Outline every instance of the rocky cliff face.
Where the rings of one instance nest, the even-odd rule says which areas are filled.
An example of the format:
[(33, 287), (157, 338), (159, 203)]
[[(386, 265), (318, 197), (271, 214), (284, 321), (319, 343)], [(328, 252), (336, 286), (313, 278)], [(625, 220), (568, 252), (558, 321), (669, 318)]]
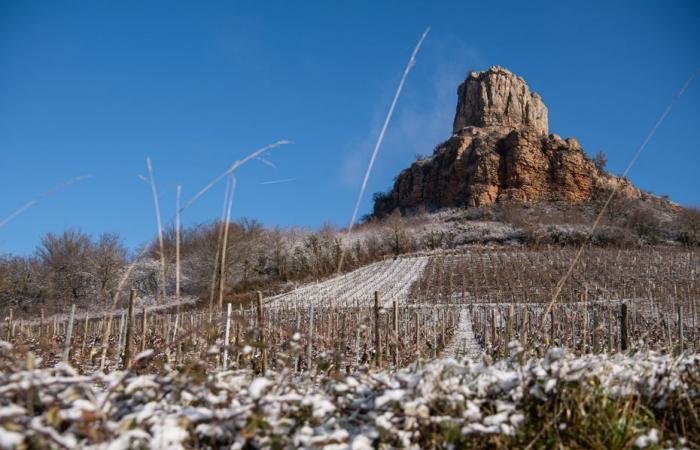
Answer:
[(496, 66), (484, 72), (471, 72), (466, 80), (458, 87), (458, 103), (452, 133), (457, 134), (464, 128), (470, 126), (478, 127), (497, 126), (512, 128), (528, 127), (542, 134), (547, 134), (548, 124), (547, 109), (539, 95), (531, 92), (523, 79), (500, 67)]
[(531, 92), (523, 79), (500, 67), (493, 67), (483, 72), (472, 72), (458, 90), (458, 102), (452, 137), (435, 148), (432, 156), (417, 161), (399, 174), (391, 191), (375, 197), (374, 215), (382, 216), (398, 208), (408, 210), (423, 206), (429, 208), (455, 206), (477, 207), (507, 200), (527, 202), (558, 201), (577, 203), (592, 200), (597, 193), (610, 189), (614, 184), (620, 184), (619, 191), (624, 195), (637, 197), (641, 194), (626, 181), (599, 171), (575, 138), (563, 139), (554, 134), (548, 134), (547, 109), (539, 95)]

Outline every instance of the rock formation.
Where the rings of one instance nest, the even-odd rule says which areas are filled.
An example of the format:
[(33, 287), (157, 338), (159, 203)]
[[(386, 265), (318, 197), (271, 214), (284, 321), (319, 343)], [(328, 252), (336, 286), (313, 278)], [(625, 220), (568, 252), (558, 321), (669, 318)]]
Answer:
[(465, 82), (458, 87), (458, 101), (453, 130), (455, 134), (467, 126), (483, 127), (490, 126), (499, 126), (511, 128), (529, 127), (543, 134), (547, 134), (547, 109), (539, 95), (530, 91), (524, 80), (505, 69), (496, 66), (484, 72), (471, 72)]
[(458, 89), (458, 101), (452, 137), (438, 146), (430, 157), (418, 160), (400, 173), (389, 193), (375, 195), (374, 216), (382, 216), (396, 209), (407, 210), (423, 207), (431, 208), (453, 206), (477, 207), (507, 200), (527, 202), (556, 201), (576, 203), (592, 200), (599, 192), (607, 190), (616, 184), (623, 195), (637, 197), (641, 194), (626, 180), (611, 176), (599, 169), (583, 151), (576, 138), (563, 139), (554, 134), (548, 134), (547, 109), (539, 95), (531, 92), (523, 79), (500, 67), (493, 67), (483, 72), (471, 72)]

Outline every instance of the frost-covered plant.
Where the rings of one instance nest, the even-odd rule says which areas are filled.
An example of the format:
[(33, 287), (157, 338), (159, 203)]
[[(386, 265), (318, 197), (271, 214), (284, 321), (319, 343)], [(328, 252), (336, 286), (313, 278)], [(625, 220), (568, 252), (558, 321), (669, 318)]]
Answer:
[(650, 352), (634, 354), (575, 356), (561, 349), (552, 349), (542, 357), (520, 364), (516, 348), (512, 357), (494, 363), (441, 359), (395, 372), (359, 372), (341, 379), (320, 375), (313, 384), (284, 371), (261, 377), (248, 370), (215, 372), (200, 378), (190, 372), (132, 373), (116, 372), (82, 377), (66, 364), (49, 369), (27, 370), (23, 359), (12, 353), (10, 344), (0, 343), (0, 448), (80, 448), (111, 449), (134, 448), (327, 448), (338, 449), (471, 447), (475, 448), (548, 447), (585, 448), (626, 448), (697, 443), (700, 436), (697, 410), (700, 405), (700, 356), (694, 354), (677, 357)]

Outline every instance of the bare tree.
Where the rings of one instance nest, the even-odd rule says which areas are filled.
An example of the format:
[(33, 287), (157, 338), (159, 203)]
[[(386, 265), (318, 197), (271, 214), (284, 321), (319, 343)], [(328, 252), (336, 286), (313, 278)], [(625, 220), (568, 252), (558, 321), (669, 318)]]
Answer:
[(88, 235), (78, 230), (72, 229), (59, 234), (48, 233), (43, 239), (36, 253), (48, 269), (49, 295), (55, 301), (77, 302), (83, 297), (91, 283), (92, 274), (90, 272), (91, 241)]
[(90, 256), (90, 268), (98, 284), (98, 291), (101, 299), (107, 299), (111, 298), (118, 282), (118, 278), (126, 263), (126, 249), (122, 244), (117, 234), (113, 233), (105, 233), (100, 235), (96, 243), (94, 243)]
[(606, 155), (603, 151), (598, 151), (594, 159), (594, 163), (596, 167), (599, 171), (603, 172), (606, 170), (606, 166), (608, 161), (608, 159)]
[(681, 242), (692, 245), (700, 245), (700, 209), (693, 207), (683, 208), (679, 213), (678, 220), (680, 228), (679, 237)]
[(44, 273), (43, 266), (37, 258), (30, 256), (26, 257), (22, 256), (5, 256), (0, 258), (0, 305), (12, 305), (16, 306), (20, 305), (24, 306), (43, 300), (43, 294), (46, 289), (46, 277)]
[(385, 240), (393, 253), (397, 255), (404, 253), (410, 250), (410, 243), (411, 239), (404, 219), (399, 211), (395, 211), (387, 217), (384, 222), (385, 232)]

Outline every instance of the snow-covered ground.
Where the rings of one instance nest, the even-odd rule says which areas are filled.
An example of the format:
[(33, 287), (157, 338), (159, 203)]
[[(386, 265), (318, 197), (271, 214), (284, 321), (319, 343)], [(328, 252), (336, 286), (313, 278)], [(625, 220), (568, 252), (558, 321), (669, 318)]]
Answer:
[(427, 264), (429, 258), (425, 256), (404, 257), (375, 263), (345, 274), (341, 275), (316, 283), (310, 283), (289, 292), (266, 299), (266, 307), (279, 308), (319, 306), (354, 306), (359, 305), (365, 306), (373, 304), (374, 292), (379, 291), (383, 307), (389, 307), (395, 299), (401, 304), (406, 303), (411, 286), (420, 276)]
[(483, 354), (483, 350), (476, 340), (473, 332), (471, 316), (467, 308), (463, 308), (460, 314), (457, 330), (451, 340), (442, 352), (443, 356), (458, 358), (463, 357), (473, 360), (477, 360)]
[[(550, 349), (544, 357), (519, 364), (517, 354), (493, 364), (471, 360), (437, 359), (420, 368), (413, 366), (396, 372), (358, 373), (339, 379), (321, 374), (313, 384), (284, 372), (261, 377), (248, 370), (211, 373), (193, 383), (190, 372), (142, 375), (120, 372), (82, 376), (64, 364), (50, 369), (27, 370), (20, 357), (11, 371), (7, 355), (12, 346), (0, 341), (0, 361), (5, 366), (0, 377), (0, 448), (15, 448), (32, 443), (32, 448), (79, 448), (119, 450), (131, 448), (169, 449), (198, 448), (325, 448), (329, 449), (416, 448), (444, 446), (446, 437), (434, 431), (454, 429), (459, 437), (470, 440), (491, 435), (514, 437), (519, 429), (537, 418), (528, 416), (534, 405), (546, 405), (549, 398), (567, 390), (596, 386), (606, 398), (628, 400), (632, 394), (646, 405), (685, 405), (685, 401), (698, 401), (697, 381), (700, 376), (700, 356), (693, 354), (680, 357), (655, 353), (575, 356), (559, 348)], [(654, 428), (634, 428), (635, 447), (662, 444)], [(555, 426), (566, 427), (567, 416), (557, 418)]]

